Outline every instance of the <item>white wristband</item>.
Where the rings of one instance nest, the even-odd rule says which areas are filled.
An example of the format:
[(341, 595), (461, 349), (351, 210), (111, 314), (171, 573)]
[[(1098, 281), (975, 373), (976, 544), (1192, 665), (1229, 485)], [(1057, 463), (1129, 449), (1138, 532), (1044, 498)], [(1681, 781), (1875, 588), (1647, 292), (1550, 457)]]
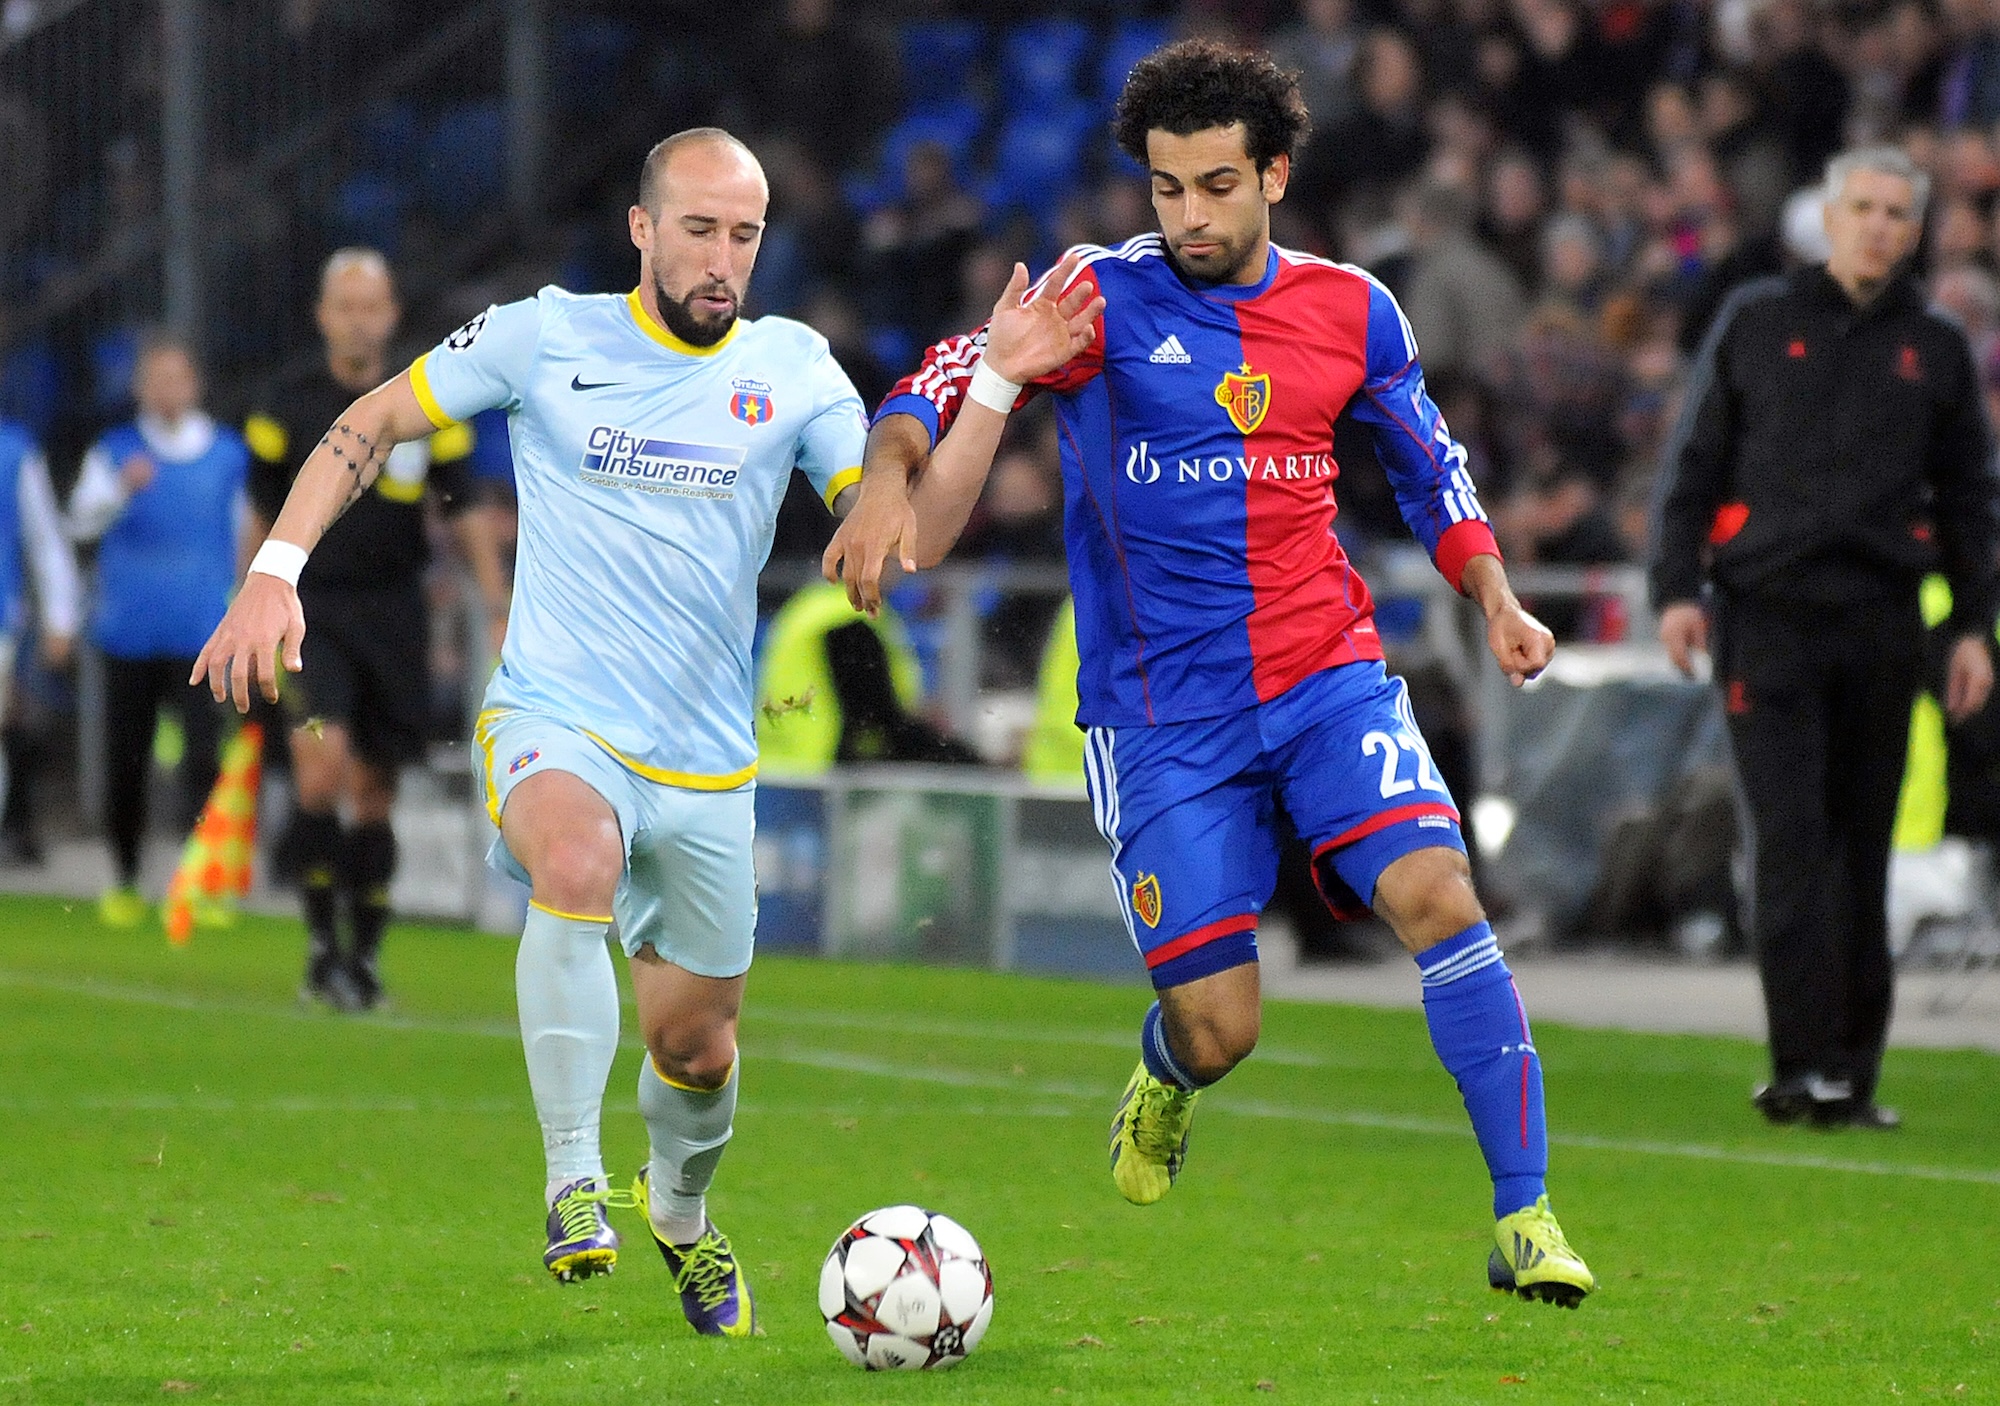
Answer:
[(983, 358), (974, 367), (967, 395), (971, 400), (1002, 415), (1010, 414), (1022, 389), (1020, 384), (1009, 381), (992, 369)]
[(307, 551), (295, 544), (275, 539), (267, 539), (256, 552), (248, 568), (248, 572), (267, 574), (278, 578), (295, 588), (308, 557)]

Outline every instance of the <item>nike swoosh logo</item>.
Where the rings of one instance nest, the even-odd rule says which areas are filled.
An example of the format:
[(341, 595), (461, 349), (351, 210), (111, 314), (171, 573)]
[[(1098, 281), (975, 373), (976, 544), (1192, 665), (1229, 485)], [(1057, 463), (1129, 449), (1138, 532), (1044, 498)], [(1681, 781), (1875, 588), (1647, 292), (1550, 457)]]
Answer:
[(578, 375), (572, 378), (571, 389), (580, 392), (604, 388), (613, 387), (623, 384), (614, 382), (584, 382)]

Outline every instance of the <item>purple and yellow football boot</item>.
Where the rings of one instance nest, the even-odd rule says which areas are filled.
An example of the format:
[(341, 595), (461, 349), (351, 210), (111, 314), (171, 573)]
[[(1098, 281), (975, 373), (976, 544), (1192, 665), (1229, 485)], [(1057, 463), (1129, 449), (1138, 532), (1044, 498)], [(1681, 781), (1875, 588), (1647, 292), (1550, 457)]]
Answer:
[(674, 1280), (685, 1318), (699, 1335), (742, 1337), (761, 1334), (749, 1285), (725, 1236), (708, 1220), (699, 1239), (692, 1246), (673, 1246), (661, 1237), (650, 1220), (646, 1171), (642, 1169), (633, 1185), (632, 1196)]
[(549, 1211), (547, 1224), (548, 1242), (544, 1257), (545, 1266), (559, 1282), (570, 1283), (614, 1271), (620, 1239), (605, 1215), (605, 1206), (613, 1194), (599, 1188), (597, 1178), (583, 1178), (565, 1185)]

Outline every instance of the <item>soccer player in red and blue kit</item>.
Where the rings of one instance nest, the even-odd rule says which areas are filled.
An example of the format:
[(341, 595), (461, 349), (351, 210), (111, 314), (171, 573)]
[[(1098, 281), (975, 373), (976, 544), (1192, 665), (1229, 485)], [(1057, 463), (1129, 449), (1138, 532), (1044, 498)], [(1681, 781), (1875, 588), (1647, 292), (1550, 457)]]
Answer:
[(1448, 581), (1484, 608), (1492, 653), (1517, 685), (1549, 662), (1554, 640), (1514, 599), (1464, 460), (1425, 389), (1412, 333), (1388, 291), (1363, 271), (1273, 246), (1268, 220), (1309, 122), (1294, 80), (1262, 56), (1195, 39), (1163, 48), (1134, 67), (1118, 105), (1116, 137), (1148, 170), (1161, 229), (1110, 249), (1074, 249), (1029, 298), (1022, 268), (984, 329), (937, 344), (879, 409), (860, 500), (825, 559), (861, 608), (876, 606), (886, 557), (914, 570), (944, 557), (978, 495), (1010, 409), (1035, 390), (1054, 396), (1064, 465), (1066, 541), (1076, 612), (1087, 780), (1127, 922), (1158, 994), (1141, 1027), (1141, 1060), (1112, 1123), (1111, 1164), (1120, 1192), (1139, 1205), (1164, 1197), (1182, 1166), (1195, 1099), (1252, 1051), (1261, 1025), (1255, 923), (1273, 888), (1279, 849), (1272, 816), (1280, 801), (1311, 848), (1320, 889), (1336, 911), (1373, 907), (1417, 959), (1433, 1046), (1460, 1088), (1493, 1180), (1496, 1244), (1487, 1262), (1492, 1286), (1574, 1307), (1596, 1284), (1549, 1210), (1541, 1067), (1518, 994), (1473, 889), (1455, 802), (1434, 769), (1401, 680), (1386, 675), (1368, 591), (1335, 538), (1333, 423), (1346, 407), (1370, 427), (1404, 518)]

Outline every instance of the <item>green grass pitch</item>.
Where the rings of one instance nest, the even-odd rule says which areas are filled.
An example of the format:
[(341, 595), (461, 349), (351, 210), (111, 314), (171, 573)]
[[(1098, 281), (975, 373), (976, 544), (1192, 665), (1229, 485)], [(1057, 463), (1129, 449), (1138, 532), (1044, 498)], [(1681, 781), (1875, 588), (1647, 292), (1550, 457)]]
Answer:
[[(540, 1157), (512, 1015), (512, 944), (460, 931), (399, 928), (387, 953), (395, 1016), (343, 1021), (297, 1007), (298, 927), (256, 918), (172, 952), (156, 933), (107, 934), (88, 905), (5, 898), (0, 918), (0, 1402), (848, 1403), (853, 1402), (1846, 1402), (2000, 1397), (2000, 1059), (1971, 1053), (1894, 1052), (1884, 1088), (1910, 1124), (1901, 1135), (1763, 1128), (1745, 1105), (1762, 1053), (1750, 1042), (1539, 1028), (1552, 1108), (1554, 1204), (1602, 1285), (1577, 1313), (1487, 1291), (1488, 1189), (1455, 1095), (1414, 1013), (1271, 1004), (1263, 1050), (1204, 1102), (1181, 1186), (1145, 1211), (1118, 1199), (1105, 1166), (1105, 1123), (1132, 1063), (1143, 990), (953, 971), (768, 959), (754, 971), (743, 1032), (743, 1107), (711, 1206), (752, 1272), (768, 1337), (743, 1343), (695, 1339), (678, 1317), (663, 1268), (630, 1212), (617, 1275), (564, 1289), (541, 1271)], [(832, 1238), (858, 1213), (906, 1199), (951, 1213), (979, 1236), (995, 1269), (997, 1316), (981, 1349), (950, 1374), (865, 1375), (838, 1358), (816, 1316), (815, 1275)], [(613, 1077), (605, 1135), (612, 1167), (629, 1176), (643, 1152), (630, 1045)]]

